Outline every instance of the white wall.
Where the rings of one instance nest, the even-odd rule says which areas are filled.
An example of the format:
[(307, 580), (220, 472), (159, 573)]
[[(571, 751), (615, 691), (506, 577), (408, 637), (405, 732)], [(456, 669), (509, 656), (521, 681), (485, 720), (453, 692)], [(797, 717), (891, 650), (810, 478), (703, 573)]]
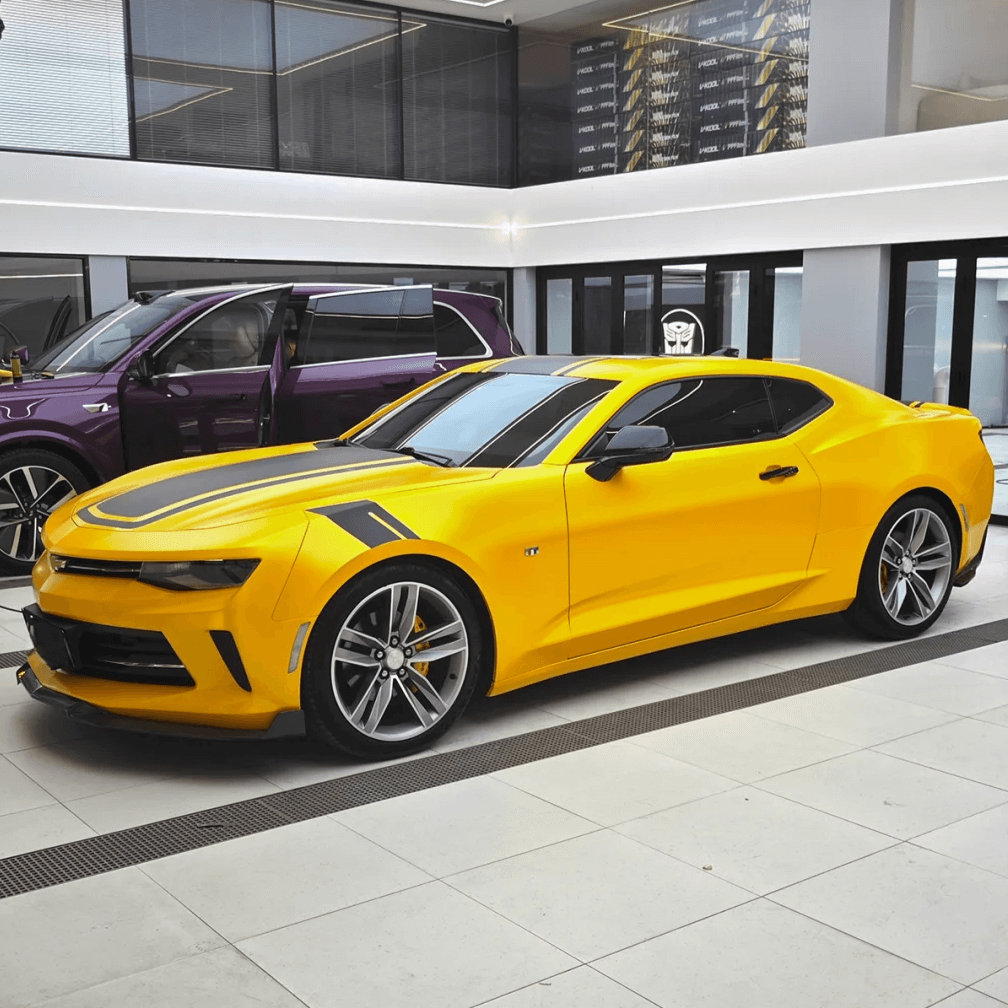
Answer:
[[(1008, 235), (1008, 121), (652, 171), (513, 190), (0, 152), (0, 252), (466, 265), (494, 268), (870, 245)], [(504, 232), (513, 220), (516, 234)]]

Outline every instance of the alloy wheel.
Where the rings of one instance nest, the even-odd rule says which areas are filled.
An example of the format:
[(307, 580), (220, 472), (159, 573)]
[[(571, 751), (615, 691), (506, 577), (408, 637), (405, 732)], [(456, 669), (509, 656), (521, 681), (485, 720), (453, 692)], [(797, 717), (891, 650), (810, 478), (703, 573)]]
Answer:
[(68, 479), (53, 469), (37, 465), (28, 465), (12, 469), (0, 475), (0, 553), (12, 560), (24, 563), (34, 563), (43, 553), (41, 534), (46, 520), (53, 511), (76, 495), (76, 491)]
[(879, 587), (884, 607), (893, 619), (904, 626), (914, 626), (926, 621), (941, 603), (953, 571), (953, 549), (947, 526), (938, 514), (926, 508), (917, 508), (906, 513), (894, 523), (883, 543), (879, 568)]
[(427, 732), (449, 712), (462, 689), (469, 666), (469, 643), (463, 619), (454, 604), (441, 592), (426, 583), (397, 582), (377, 590), (357, 606), (341, 628), (332, 653), (331, 676), (333, 694), (344, 718), (361, 734), (379, 741), (406, 741)]

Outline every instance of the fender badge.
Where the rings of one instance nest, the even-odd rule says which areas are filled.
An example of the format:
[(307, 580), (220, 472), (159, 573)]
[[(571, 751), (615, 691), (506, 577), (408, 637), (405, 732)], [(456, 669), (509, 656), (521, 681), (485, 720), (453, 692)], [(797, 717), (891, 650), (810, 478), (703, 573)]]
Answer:
[(524, 552), (526, 557), (531, 557), (538, 556), (540, 551), (538, 546), (526, 548)]

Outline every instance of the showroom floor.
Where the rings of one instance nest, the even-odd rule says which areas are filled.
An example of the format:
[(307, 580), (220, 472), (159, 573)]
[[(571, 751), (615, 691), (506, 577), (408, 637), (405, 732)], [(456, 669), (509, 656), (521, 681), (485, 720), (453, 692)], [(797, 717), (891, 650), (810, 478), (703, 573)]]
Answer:
[[(0, 900), (0, 1005), (74, 1006), (268, 1005), (541, 1008), (642, 1008), (648, 1006), (995, 1007), (1008, 1001), (1008, 654), (1005, 642), (435, 787)], [(24, 696), (9, 669), (0, 678), (0, 858), (359, 773), (366, 769), (297, 743), (231, 745), (156, 741), (80, 728)], [(438, 748), (457, 753), (474, 745), (872, 650), (835, 616), (761, 631), (607, 667), (481, 702)], [(931, 636), (1008, 618), (1008, 529), (992, 529), (985, 563), (973, 584), (957, 591)], [(27, 639), (16, 614), (0, 611), (0, 653), (25, 648)], [(0, 606), (23, 606), (29, 589), (0, 589)]]

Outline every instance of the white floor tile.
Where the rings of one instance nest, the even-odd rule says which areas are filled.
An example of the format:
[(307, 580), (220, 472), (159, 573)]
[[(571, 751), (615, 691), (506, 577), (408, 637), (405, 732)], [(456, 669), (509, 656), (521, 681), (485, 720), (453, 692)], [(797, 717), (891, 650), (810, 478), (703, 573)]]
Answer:
[(244, 779), (225, 774), (219, 776), (201, 775), (188, 778), (172, 778), (66, 802), (67, 807), (99, 833), (105, 833), (253, 798), (279, 791), (276, 786), (253, 774)]
[(70, 842), (94, 835), (94, 831), (62, 805), (52, 804), (46, 806), (0, 816), (0, 858)]
[(921, 732), (877, 747), (878, 751), (1002, 789), (1008, 789), (1008, 728), (979, 721), (974, 718), (965, 718), (958, 721)]
[(4, 757), (0, 755), (0, 816), (57, 803), (55, 797), (40, 786)]
[(514, 922), (585, 962), (751, 899), (752, 894), (695, 869), (635, 841), (604, 830), (450, 877), (447, 882)]
[(973, 986), (978, 990), (1008, 1005), (1008, 966), (978, 982)]
[(1008, 680), (930, 662), (898, 669), (857, 680), (849, 684), (851, 689), (868, 692), (959, 715), (970, 715), (1008, 704)]
[(51, 745), (86, 737), (95, 737), (99, 731), (71, 721), (64, 713), (28, 698), (29, 703), (15, 703), (0, 707), (0, 753), (8, 753)]
[(653, 1003), (648, 1001), (588, 966), (583, 966), (485, 1003), (479, 1008), (653, 1008)]
[(914, 844), (947, 856), (1008, 877), (1008, 803), (915, 838)]
[(662, 754), (622, 742), (616, 742), (558, 756), (497, 772), (495, 777), (527, 792), (602, 825), (611, 825), (737, 786), (736, 782)]
[(673, 682), (673, 673), (654, 673), (645, 676), (628, 674), (624, 663), (616, 663), (605, 667), (566, 675), (539, 685), (535, 689), (536, 706), (548, 713), (567, 720), (585, 719), (658, 701), (681, 694), (684, 690)]
[(935, 1005), (934, 1008), (1001, 1008), (1001, 1003), (992, 998), (980, 993), (974, 989), (966, 988)]
[(738, 711), (637, 736), (627, 741), (739, 781), (748, 783), (837, 756), (853, 749), (851, 744)]
[(0, 900), (0, 943), (5, 959), (2, 994), (4, 1008), (19, 1008), (223, 946), (224, 940), (137, 869), (131, 868)]
[[(1008, 678), (1008, 640), (999, 643), (938, 659), (937, 663), (1002, 678)], [(1005, 605), (1006, 615), (1008, 617), (1008, 604)]]
[(215, 1008), (304, 1008), (304, 1004), (233, 947), (228, 946), (94, 986), (44, 1003), (38, 1008), (189, 1008), (203, 1008), (211, 1005)]
[(784, 908), (759, 900), (685, 927), (597, 962), (594, 967), (665, 1008), (865, 1008), (925, 1008), (958, 987), (951, 981)]
[(773, 900), (960, 983), (972, 984), (1008, 963), (1008, 879), (904, 843), (773, 894)]
[(324, 817), (162, 859), (145, 865), (142, 870), (219, 932), (233, 942), (427, 882), (430, 876), (332, 820)]
[(67, 743), (16, 751), (6, 757), (40, 785), (50, 791), (60, 802), (113, 791), (169, 777), (174, 769), (169, 761), (160, 762), (131, 737), (102, 733), (97, 736), (84, 738)]
[(758, 705), (748, 709), (748, 713), (860, 746), (870, 746), (956, 719), (954, 715), (901, 700), (852, 689), (845, 685), (838, 685)]
[(861, 751), (760, 782), (757, 786), (761, 789), (900, 839), (908, 839), (1008, 801), (1008, 793), (873, 751)]
[(714, 876), (763, 895), (895, 844), (895, 839), (750, 787), (742, 787), (623, 824), (616, 831), (701, 869), (708, 866)]
[(528, 699), (522, 696), (520, 691), (498, 697), (482, 698), (475, 703), (434, 747), (435, 751), (444, 752), (553, 727), (567, 723), (567, 719), (529, 705)]
[(435, 877), (441, 877), (596, 830), (598, 825), (491, 777), (481, 777), (442, 786), (333, 814), (332, 818)]
[(974, 719), (988, 723), (1008, 727), (1008, 706), (1004, 706), (996, 709), (973, 715)]
[(575, 960), (440, 882), (431, 884), (356, 906), (242, 942), (240, 949), (307, 1004), (315, 1008), (465, 1008), (515, 990), (578, 965)]
[(401, 759), (377, 762), (364, 762), (334, 751), (329, 751), (303, 743), (295, 743), (260, 749), (247, 763), (247, 768), (282, 790), (290, 789), (358, 774), (382, 766), (387, 766), (420, 758), (430, 752), (423, 752)]

